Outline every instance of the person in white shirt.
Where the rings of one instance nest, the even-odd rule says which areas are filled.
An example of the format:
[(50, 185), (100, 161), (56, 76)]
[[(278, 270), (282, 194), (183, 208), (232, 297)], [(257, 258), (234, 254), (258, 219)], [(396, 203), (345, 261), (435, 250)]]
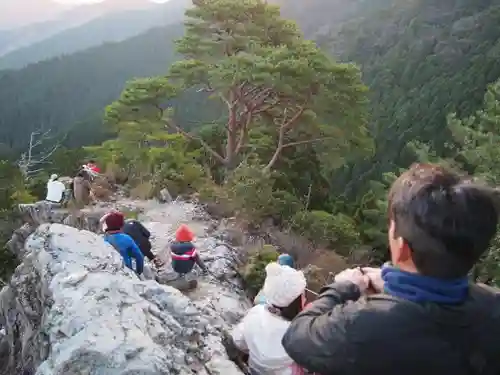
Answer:
[(63, 199), (66, 188), (64, 184), (58, 180), (58, 176), (56, 174), (52, 174), (47, 184), (47, 192), (46, 201), (53, 203), (60, 203)]
[(304, 374), (303, 370), (290, 358), (282, 346), (281, 341), (290, 324), (291, 320), (303, 309), (305, 298), (306, 279), (302, 271), (296, 270), (290, 267), (273, 262), (266, 266), (266, 277), (262, 293), (266, 296), (266, 303), (257, 305), (250, 309), (245, 317), (234, 329), (231, 335), (234, 345), (241, 351), (249, 354), (248, 365), (251, 374), (268, 375), (289, 375)]

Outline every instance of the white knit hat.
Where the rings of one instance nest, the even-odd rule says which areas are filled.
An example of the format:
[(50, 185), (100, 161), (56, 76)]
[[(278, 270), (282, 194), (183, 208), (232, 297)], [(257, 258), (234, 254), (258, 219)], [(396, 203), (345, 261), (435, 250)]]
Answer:
[(266, 267), (266, 277), (263, 289), (263, 293), (268, 303), (277, 307), (287, 307), (304, 292), (307, 284), (305, 277), (302, 271), (298, 271), (288, 266), (284, 266), (272, 261)]

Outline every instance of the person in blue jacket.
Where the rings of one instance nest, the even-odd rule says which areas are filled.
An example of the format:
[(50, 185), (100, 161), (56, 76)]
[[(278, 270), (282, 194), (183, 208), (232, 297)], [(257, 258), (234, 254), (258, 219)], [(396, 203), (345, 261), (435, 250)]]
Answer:
[[(123, 232), (123, 227), (125, 222), (124, 215), (120, 212), (114, 211), (106, 216), (105, 221), (106, 227), (104, 239), (118, 251), (122, 257), (126, 266), (136, 272), (137, 275), (142, 275), (144, 264), (144, 256), (135, 242), (131, 237)], [(135, 270), (133, 269), (132, 259), (135, 259)]]

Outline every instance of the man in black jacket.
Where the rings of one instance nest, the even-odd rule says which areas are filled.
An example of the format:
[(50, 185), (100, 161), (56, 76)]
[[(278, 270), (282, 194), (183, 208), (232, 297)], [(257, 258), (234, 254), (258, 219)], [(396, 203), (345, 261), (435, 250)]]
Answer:
[(158, 266), (162, 266), (161, 261), (151, 252), (152, 246), (150, 240), (149, 241), (151, 234), (139, 221), (130, 219), (126, 221), (123, 228), (123, 232), (131, 237), (137, 245), (143, 254), (145, 256), (151, 261), (152, 261)]
[(316, 301), (293, 321), (282, 341), (283, 346), (292, 359), (307, 370), (324, 375), (452, 375), (473, 375), (500, 374), (500, 299), (497, 289), (468, 283), (467, 274), (487, 249), (496, 232), (498, 220), (494, 191), (466, 180), (438, 166), (419, 164), (411, 167), (392, 186), (389, 195), (389, 240), (392, 264), (382, 268), (350, 269), (338, 274), (333, 284), (324, 288)]

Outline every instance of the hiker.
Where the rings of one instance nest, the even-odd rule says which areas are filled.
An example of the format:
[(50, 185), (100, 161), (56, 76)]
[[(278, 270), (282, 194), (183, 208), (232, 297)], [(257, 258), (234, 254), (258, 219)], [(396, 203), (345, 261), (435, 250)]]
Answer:
[(240, 350), (249, 354), (248, 365), (250, 374), (287, 375), (303, 374), (302, 370), (288, 355), (281, 344), (282, 337), (288, 328), (291, 322), (303, 308), (306, 280), (303, 272), (277, 263), (273, 262), (266, 265), (266, 277), (263, 288), (264, 293), (267, 298), (266, 304), (259, 304), (250, 309), (244, 318), (234, 329), (231, 334), (234, 345)]
[(92, 159), (88, 161), (88, 162), (85, 166), (85, 168), (89, 170), (94, 174), (100, 174), (101, 172), (100, 168), (96, 165), (95, 160)]
[[(151, 243), (149, 239), (151, 235), (150, 233), (139, 221), (130, 219), (132, 220), (126, 220), (123, 228), (123, 232), (131, 237), (137, 245), (141, 251), (143, 255), (151, 261), (158, 267), (163, 266), (163, 262), (151, 252), (152, 247)], [(100, 220), (102, 226), (102, 230), (105, 232), (107, 227), (105, 221), (106, 217), (113, 212), (117, 212), (116, 210), (112, 210), (111, 212), (103, 216)]]
[[(294, 268), (295, 264), (292, 256), (286, 253), (283, 253), (278, 256), (277, 261), (278, 264), (288, 266)], [(264, 304), (266, 303), (266, 299), (263, 292), (262, 288), (258, 293), (254, 299), (254, 304)]]
[(73, 195), (75, 203), (78, 208), (82, 208), (86, 205), (90, 203), (91, 193), (91, 185), (89, 181), (85, 177), (84, 173), (81, 171), (76, 174), (73, 180)]
[[(391, 187), (388, 198), (388, 237), (392, 263), (381, 268), (359, 268), (346, 270), (337, 275), (334, 283), (323, 288), (318, 298), (292, 322), (282, 341), (284, 348), (294, 361), (308, 370), (327, 375), (369, 375), (378, 374), (433, 375), (500, 374), (500, 294), (494, 288), (468, 282), (467, 275), (487, 249), (497, 230), (498, 215), (492, 189), (469, 181), (437, 165), (417, 164), (401, 175)], [(375, 293), (367, 293), (370, 287)]]
[(194, 239), (194, 233), (183, 223), (177, 230), (175, 234), (176, 241), (170, 245), (171, 250), (172, 266), (173, 270), (181, 276), (183, 276), (191, 271), (196, 263), (201, 268), (204, 273), (208, 273), (208, 269), (200, 257), (193, 243)]
[(52, 174), (47, 184), (47, 190), (46, 201), (52, 203), (59, 204), (62, 202), (66, 188), (64, 184), (57, 179), (59, 178), (57, 174)]
[(128, 234), (136, 243), (143, 254), (158, 267), (163, 266), (163, 262), (156, 256), (151, 252), (152, 246), (150, 240), (151, 233), (137, 220), (131, 219), (126, 221), (123, 229), (124, 233)]
[[(123, 233), (124, 219), (124, 215), (120, 212), (114, 211), (105, 216), (105, 221), (106, 227), (104, 240), (111, 244), (121, 255), (127, 267), (135, 271), (137, 275), (142, 275), (144, 264), (144, 256), (135, 242), (128, 234)], [(135, 269), (133, 268), (132, 259), (135, 259)]]

